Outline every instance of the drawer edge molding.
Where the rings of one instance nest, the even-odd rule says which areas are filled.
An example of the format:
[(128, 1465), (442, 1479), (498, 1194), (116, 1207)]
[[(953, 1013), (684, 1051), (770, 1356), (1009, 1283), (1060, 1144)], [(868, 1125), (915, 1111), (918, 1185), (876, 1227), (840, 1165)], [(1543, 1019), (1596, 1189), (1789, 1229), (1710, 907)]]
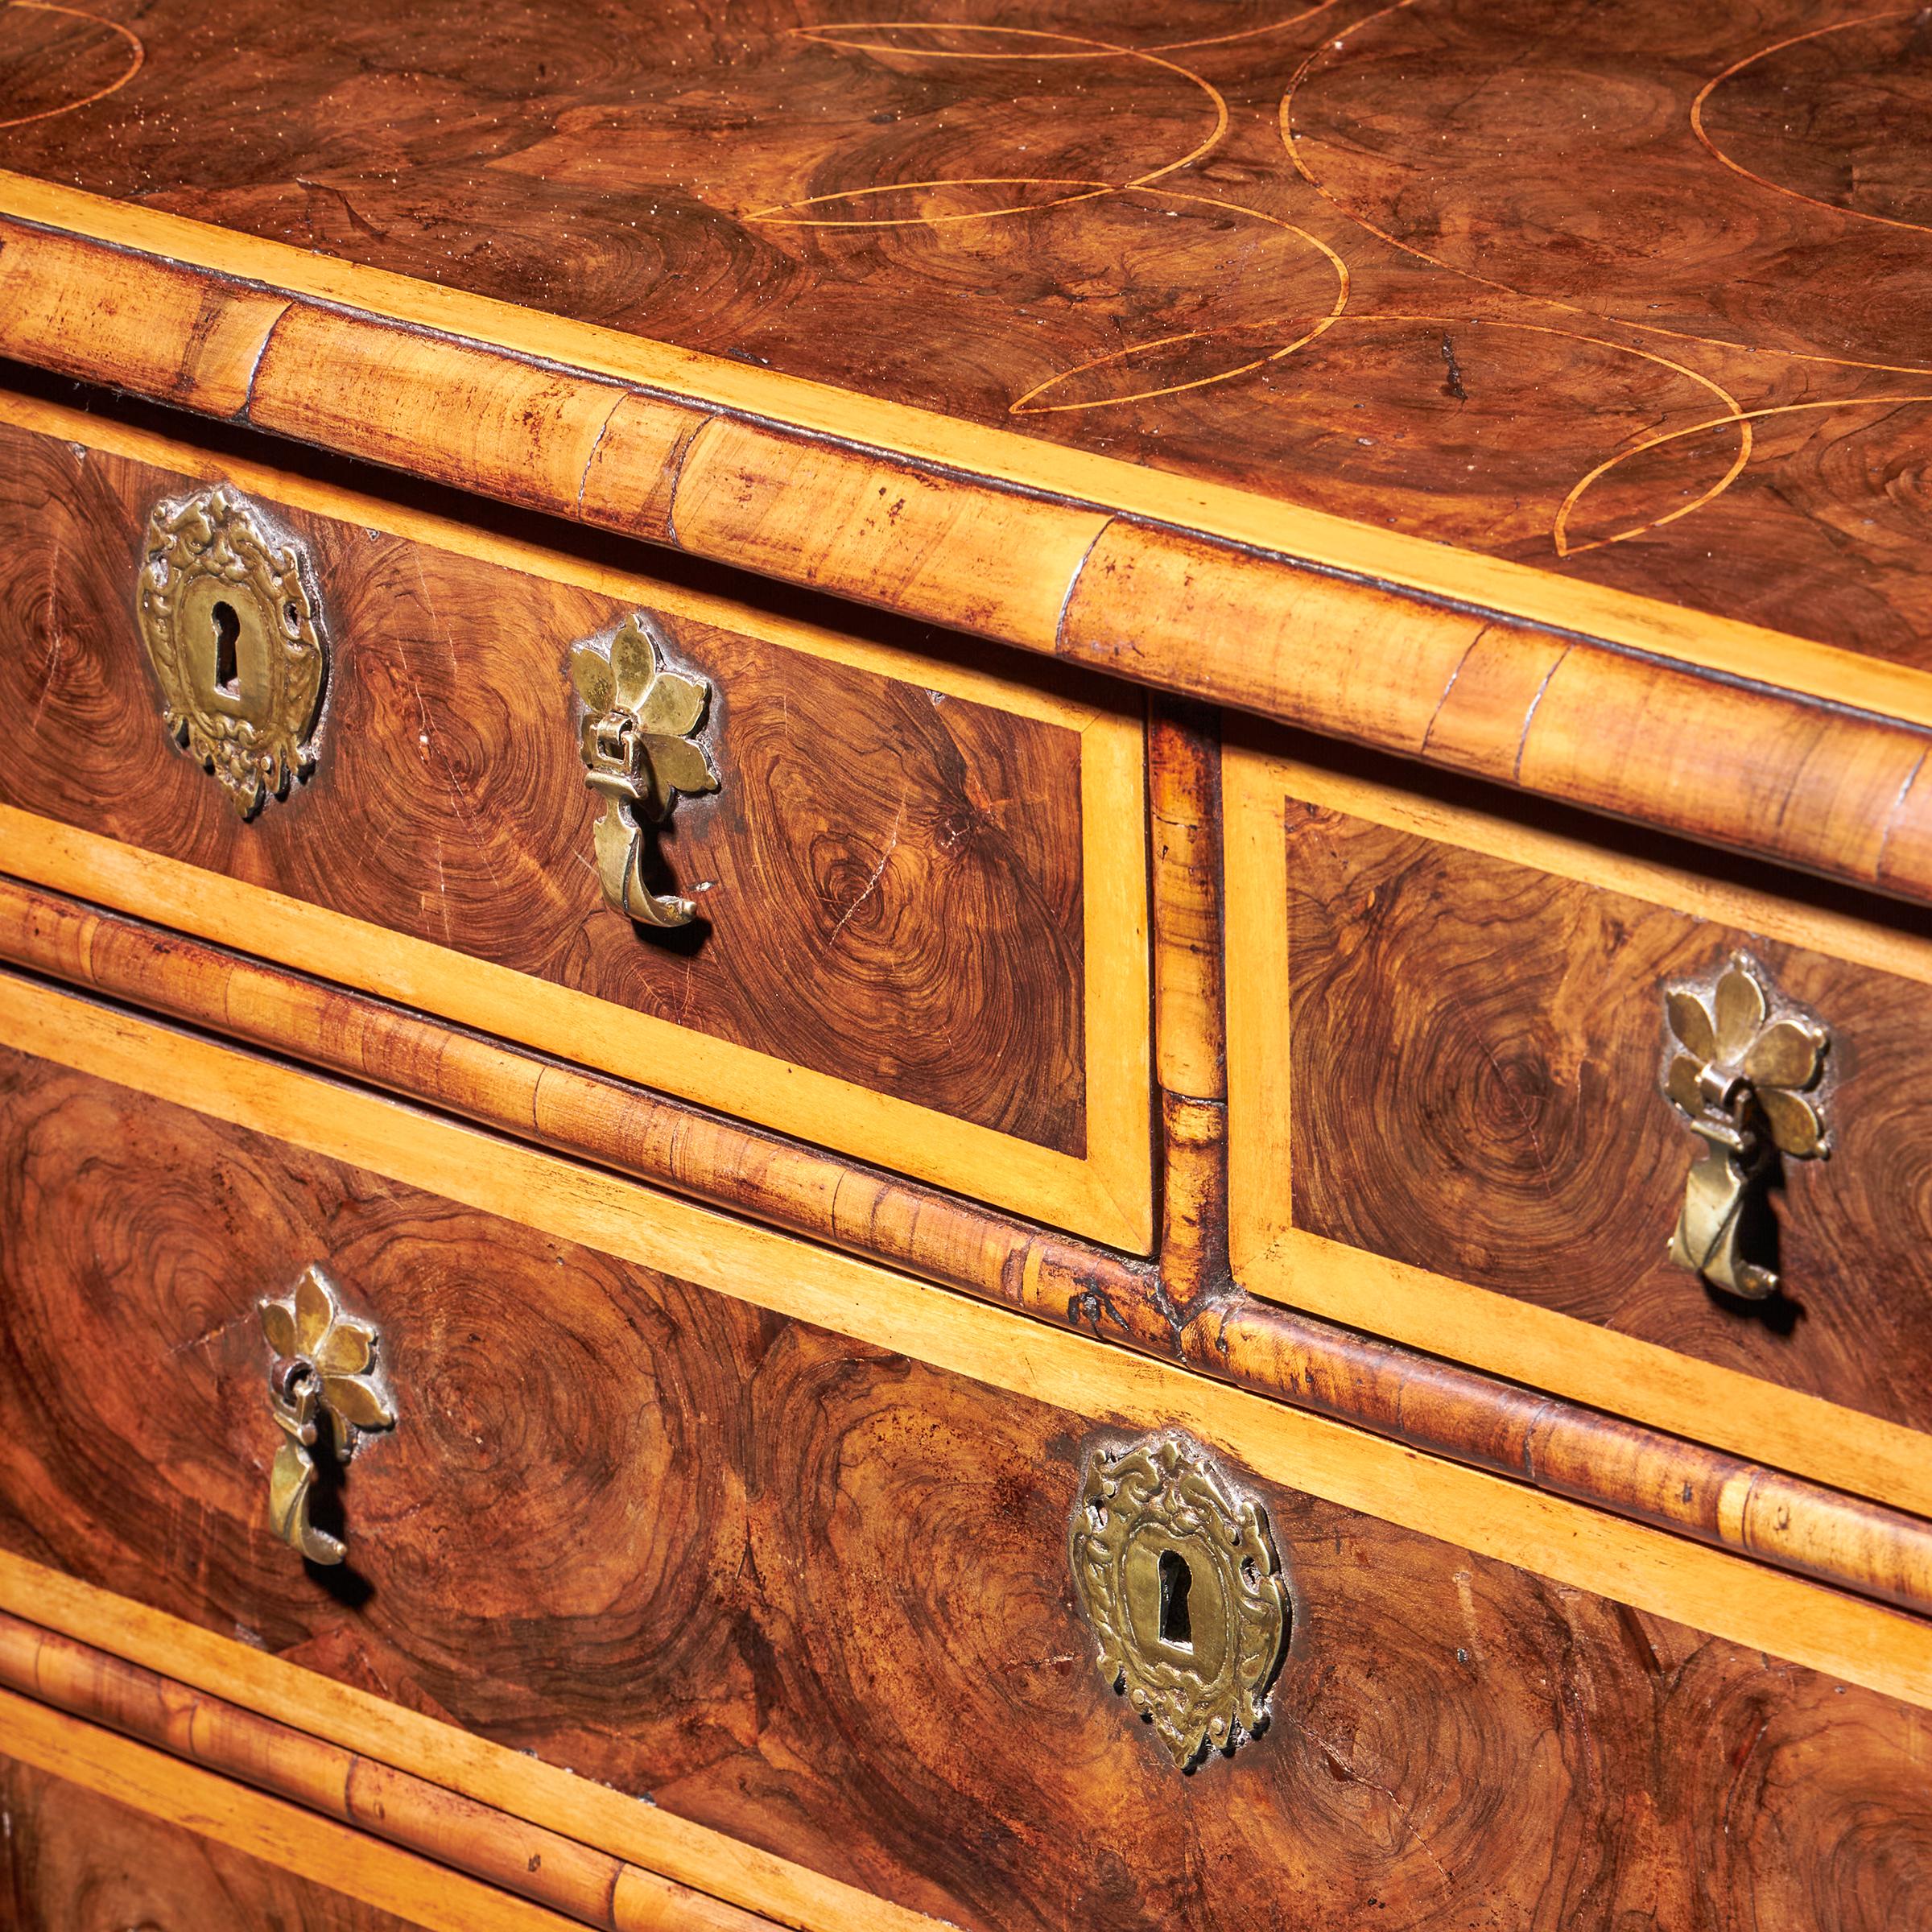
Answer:
[(10, 1690), (0, 1689), (0, 1754), (142, 1815), (176, 1827), (429, 1932), (571, 1932), (582, 1923), (488, 1885), (436, 1862), (83, 1720)]
[[(431, 1792), (473, 1802), (502, 1830), (526, 1827), (739, 1915), (725, 1922), (733, 1932), (766, 1922), (801, 1932), (927, 1932), (932, 1920), (647, 1802), (238, 1641), (0, 1550), (0, 1616), (27, 1633), (23, 1643), (51, 1657), (50, 1645), (64, 1645), (85, 1696), (99, 1680), (101, 1722), (126, 1731), (141, 1708), (125, 1694), (108, 1702), (107, 1686), (122, 1671), (139, 1699), (161, 1699), (171, 1728), (165, 1776), (180, 1776), (181, 1746), (197, 1757), (205, 1741), (188, 1730), (192, 1713), (212, 1701), (246, 1718), (264, 1716), (313, 1767), (357, 1761)], [(38, 1676), (25, 1692), (39, 1705), (59, 1702)], [(295, 1795), (312, 1809), (312, 1775)]]
[[(772, 1919), (385, 1764), (11, 1614), (0, 1611), (0, 1700), (8, 1691), (177, 1761), (390, 1844), (545, 1909), (541, 1917), (507, 1910), (503, 1924), (575, 1922), (611, 1929), (674, 1922), (700, 1932), (760, 1932)], [(844, 1922), (886, 1932), (913, 1932), (931, 1922), (888, 1908), (869, 1912), (855, 1893)], [(30, 1737), (45, 1732), (8, 1702), (0, 1701), (0, 1748), (14, 1748), (15, 1724)], [(303, 1874), (329, 1883), (328, 1866)], [(799, 1932), (835, 1932), (831, 1921)]]
[[(308, 440), (490, 496), (768, 574), (1207, 700), (1377, 746), (1925, 902), (1932, 899), (1932, 675), (1752, 625), (1124, 464), (551, 317), (0, 171), (0, 351), (53, 370)], [(1508, 695), (1484, 708), (1451, 702), (1457, 683)], [(1601, 729), (1619, 714), (1641, 721), (1626, 737)], [(1472, 658), (1496, 675), (1463, 679)]]
[(986, 1385), (1131, 1429), (1175, 1428), (1221, 1448), (1261, 1480), (1281, 1484), (1932, 1710), (1932, 1624), (1361, 1430), (1060, 1327), (1020, 1321), (1013, 1313), (848, 1255), (819, 1247), (368, 1092), (237, 1051), (28, 980), (0, 974), (0, 1027), (16, 1049), (612, 1256)]
[[(1066, 729), (1076, 741), (1084, 996), (1075, 1013), (1085, 1094), (1084, 1146), (1053, 1146), (743, 1042), (601, 999), (598, 995), (192, 866), (92, 832), (0, 803), (0, 852), (19, 855), (7, 867), (99, 898), (122, 894), (116, 903), (242, 948), (269, 952), (329, 976), (353, 960), (353, 983), (491, 1031), (530, 1035), (539, 1050), (580, 1058), (589, 1043), (606, 1071), (811, 1138), (836, 1130), (840, 1150), (914, 1170), (923, 1178), (1140, 1253), (1152, 1249), (1145, 741), (1139, 693), (1106, 688), (1084, 671), (1021, 667), (1018, 676), (848, 634), (515, 539), (397, 499), (283, 472), (118, 420), (10, 390), (0, 396), (0, 422), (28, 434), (71, 443), (346, 526), (377, 530), (456, 557), (673, 617), (740, 630), (761, 642)], [(568, 683), (559, 692), (559, 717), (568, 714)]]
[(1176, 1323), (1170, 1285), (1150, 1265), (976, 1207), (898, 1177), (860, 1168), (782, 1138), (390, 1006), (0, 877), (0, 960), (388, 1092), (804, 1237), (881, 1261), (933, 1282), (1497, 1475), (1908, 1609), (1932, 1612), (1932, 1523), (1731, 1454), (1249, 1296), (1215, 1301)]

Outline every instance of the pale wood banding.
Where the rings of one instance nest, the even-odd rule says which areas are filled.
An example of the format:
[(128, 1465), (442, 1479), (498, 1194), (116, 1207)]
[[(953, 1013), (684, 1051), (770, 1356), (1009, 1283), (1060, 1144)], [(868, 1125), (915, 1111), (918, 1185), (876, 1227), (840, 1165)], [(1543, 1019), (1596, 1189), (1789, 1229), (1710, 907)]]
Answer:
[(333, 1744), (7, 1613), (0, 1612), (0, 1685), (181, 1759), (377, 1836), (604, 1932), (655, 1932), (674, 1926), (696, 1932), (758, 1932), (773, 1922), (373, 1759)]

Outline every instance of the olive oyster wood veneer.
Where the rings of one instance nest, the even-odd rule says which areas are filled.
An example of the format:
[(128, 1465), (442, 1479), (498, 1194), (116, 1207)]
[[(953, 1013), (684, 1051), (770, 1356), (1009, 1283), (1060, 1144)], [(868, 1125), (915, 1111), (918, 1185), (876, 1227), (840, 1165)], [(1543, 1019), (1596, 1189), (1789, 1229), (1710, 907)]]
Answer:
[(457, 31), (422, 7), (0, 0), (0, 1898), (24, 1924), (263, 1917), (325, 1932), (757, 1932), (1218, 1926), (1839, 1932), (1932, 1922), (1932, 1349), (1921, 1150), (1932, 951), (1932, 604), (1923, 451), (1932, 427), (1932, 62), (1923, 19), (1804, 0), (1124, 0), (1100, 23), (1084, 0), (475, 0)]
[[(1601, 840), (1575, 815), (1525, 824), (1469, 788), (1418, 784), (1386, 762), (1262, 732), (1241, 733), (1228, 767), (1230, 946), (1245, 968), (1231, 981), (1232, 1229), (1237, 1278), (1255, 1291), (1926, 1512), (1932, 1333), (1932, 1222), (1922, 1173), (1932, 956), (1921, 921), (1883, 918), (1881, 907), (1781, 891), (1769, 875), (1701, 873), (1697, 854), (1632, 837)], [(1806, 1157), (1773, 1153), (1745, 1194), (1744, 1250), (1780, 1276), (1776, 1293), (1752, 1300), (1686, 1268), (1674, 1238), (1700, 1147), (1670, 1085), (1725, 978), (1776, 1002), (1765, 1021), (1804, 1047), (1779, 1098)]]
[[(1896, 1926), (1929, 1909), (1925, 1727), (1903, 1706), (1231, 1470), (1265, 1505), (1295, 1614), (1265, 1736), (1187, 1779), (1102, 1682), (1072, 1596), (1064, 1542), (1087, 1447), (1120, 1433), (488, 1218), (99, 1081), (8, 1055), (3, 1079), (10, 1322), (0, 1363), (0, 1534), (12, 1549), (583, 1771), (905, 1902), (972, 1926), (1234, 1924), (1290, 1909), (1353, 1925), (1391, 1905), (1426, 1923), (1477, 1872), (1492, 1915), (1513, 1926), (1612, 1926), (1636, 1907), (1755, 1928)], [(359, 1456), (344, 1492), (353, 1556), (348, 1572), (306, 1572), (261, 1519), (261, 1490), (275, 1430), (261, 1404), (255, 1286), (309, 1250), (324, 1252), (389, 1341), (404, 1424)], [(173, 1399), (141, 1398), (165, 1361)], [(80, 1347), (95, 1373), (62, 1373)]]

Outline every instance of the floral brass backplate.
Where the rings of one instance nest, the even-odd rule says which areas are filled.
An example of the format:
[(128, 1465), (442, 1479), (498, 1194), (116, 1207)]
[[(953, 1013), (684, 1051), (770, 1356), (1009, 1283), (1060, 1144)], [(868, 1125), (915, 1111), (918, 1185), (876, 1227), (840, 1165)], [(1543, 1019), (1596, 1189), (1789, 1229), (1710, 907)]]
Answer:
[(326, 682), (327, 654), (316, 603), (307, 588), (299, 546), (276, 539), (262, 514), (232, 489), (216, 486), (156, 504), (150, 516), (136, 601), (140, 631), (163, 691), (165, 728), (225, 790), (242, 818), (251, 818), (269, 796), (286, 796), (291, 778), (308, 774), (316, 758), (314, 740)]
[(1183, 1438), (1159, 1435), (1123, 1450), (1090, 1451), (1070, 1527), (1070, 1558), (1078, 1599), (1097, 1640), (1097, 1662), (1103, 1678), (1152, 1725), (1178, 1766), (1190, 1770), (1211, 1747), (1228, 1752), (1266, 1724), (1266, 1693), (1283, 1657), (1290, 1619), (1289, 1601), (1263, 1509), (1253, 1500), (1236, 1499), (1203, 1451)]

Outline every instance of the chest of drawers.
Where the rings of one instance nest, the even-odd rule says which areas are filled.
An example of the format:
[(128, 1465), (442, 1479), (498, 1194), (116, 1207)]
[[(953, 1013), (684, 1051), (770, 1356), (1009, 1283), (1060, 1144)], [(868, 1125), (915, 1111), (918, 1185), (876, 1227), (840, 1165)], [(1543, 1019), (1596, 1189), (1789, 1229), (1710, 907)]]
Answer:
[(1082, 1927), (1875, 1928), (1932, 1919), (1932, 1213), (1921, 1117), (1932, 1069), (1932, 601), (1925, 582), (1926, 52), (1912, 17), (1637, 0), (1572, 15), (1542, 1), (1037, 10), (611, 5), (289, 10), (0, 5), (0, 1595), (1, 1893), (22, 1927)]

